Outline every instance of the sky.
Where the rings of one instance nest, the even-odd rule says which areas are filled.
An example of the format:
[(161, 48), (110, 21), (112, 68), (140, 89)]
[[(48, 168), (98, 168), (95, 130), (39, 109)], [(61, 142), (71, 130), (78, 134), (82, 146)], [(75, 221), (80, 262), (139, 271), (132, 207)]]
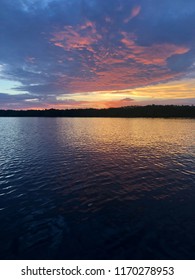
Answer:
[(54, 108), (59, 109), (82, 108), (103, 108), (135, 105), (162, 104), (195, 105), (195, 0), (60, 0), (0, 0), (0, 109), (41, 109)]

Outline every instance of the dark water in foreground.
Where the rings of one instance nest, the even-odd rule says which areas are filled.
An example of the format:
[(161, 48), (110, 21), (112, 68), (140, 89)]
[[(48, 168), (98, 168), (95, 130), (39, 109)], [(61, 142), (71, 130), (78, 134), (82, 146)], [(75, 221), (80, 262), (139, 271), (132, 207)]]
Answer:
[(0, 259), (195, 259), (195, 120), (135, 119), (70, 119), (18, 118), (0, 118)]

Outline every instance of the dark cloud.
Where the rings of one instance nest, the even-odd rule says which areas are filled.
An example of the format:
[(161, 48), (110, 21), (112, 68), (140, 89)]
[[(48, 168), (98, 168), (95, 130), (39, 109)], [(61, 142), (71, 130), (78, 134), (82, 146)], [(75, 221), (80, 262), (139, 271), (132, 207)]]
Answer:
[(181, 72), (187, 71), (194, 62), (195, 55), (194, 52), (188, 52), (188, 53), (181, 55), (174, 55), (167, 59), (167, 64), (168, 66), (172, 71)]
[(2, 108), (7, 109), (21, 109), (21, 105), (22, 103), (22, 108), (26, 109), (35, 108), (33, 109), (49, 108), (59, 106), (57, 107), (62, 106), (62, 108), (70, 108), (73, 106), (75, 106), (79, 108), (80, 106), (88, 104), (88, 102), (84, 101), (77, 101), (73, 99), (71, 99), (57, 100), (55, 96), (48, 96), (44, 97), (44, 96), (40, 97), (38, 94), (37, 96), (29, 94), (15, 94), (15, 95), (0, 93), (0, 99)]
[(0, 97), (1, 103), (5, 103), (12, 102), (10, 103), (14, 102), (12, 103), (16, 102), (23, 101), (26, 99), (29, 99), (33, 97), (28, 94), (23, 94), (13, 95), (2, 93), (0, 93)]
[(149, 45), (153, 43), (162, 43), (167, 42), (177, 44), (186, 44), (191, 46), (194, 42), (195, 31), (193, 27), (195, 23), (195, 4), (193, 0), (180, 0), (168, 1), (170, 0), (158, 1), (151, 0), (147, 1), (142, 1), (142, 17), (137, 24), (137, 28), (138, 42), (144, 45)]
[(130, 100), (130, 102), (135, 100), (131, 98), (125, 98), (120, 101), (125, 101), (129, 102)]
[[(0, 100), (1, 108), (6, 109), (20, 109), (21, 107), (28, 108), (28, 104), (30, 109), (33, 106), (35, 109), (40, 102), (41, 102), (39, 98), (40, 97), (34, 98), (36, 97), (29, 94), (20, 94), (12, 95), (8, 94), (0, 93)], [(21, 105), (22, 103), (22, 107)]]

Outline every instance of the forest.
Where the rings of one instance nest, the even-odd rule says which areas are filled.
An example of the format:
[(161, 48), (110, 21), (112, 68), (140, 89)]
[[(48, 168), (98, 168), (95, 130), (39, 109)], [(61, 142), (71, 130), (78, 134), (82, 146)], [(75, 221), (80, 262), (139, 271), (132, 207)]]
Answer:
[(180, 106), (176, 105), (149, 105), (145, 106), (132, 106), (116, 108), (100, 109), (95, 109), (91, 108), (87, 109), (70, 109), (60, 110), (56, 109), (30, 110), (0, 110), (0, 117), (94, 117), (99, 118), (97, 117), (122, 118), (195, 118), (195, 106), (184, 105)]

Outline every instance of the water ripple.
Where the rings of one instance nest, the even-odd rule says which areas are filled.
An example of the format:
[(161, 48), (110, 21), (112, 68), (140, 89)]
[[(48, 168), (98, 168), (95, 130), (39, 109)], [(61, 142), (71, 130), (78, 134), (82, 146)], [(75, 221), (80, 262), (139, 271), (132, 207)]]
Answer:
[(182, 259), (195, 257), (194, 251), (195, 219), (194, 213), (195, 193), (195, 167), (194, 120), (102, 119), (53, 119), (3, 118), (0, 123), (0, 171), (0, 214), (2, 230), (0, 236), (1, 259), (40, 258), (92, 259), (96, 258), (135, 259), (166, 258)]

